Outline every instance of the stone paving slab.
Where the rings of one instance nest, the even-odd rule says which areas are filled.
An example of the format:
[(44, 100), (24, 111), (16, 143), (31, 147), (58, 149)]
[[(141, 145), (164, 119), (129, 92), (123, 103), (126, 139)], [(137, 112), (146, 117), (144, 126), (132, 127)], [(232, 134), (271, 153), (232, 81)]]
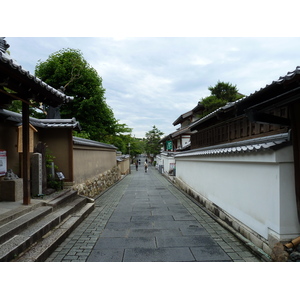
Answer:
[(174, 212), (167, 209), (168, 208), (158, 209), (154, 208), (151, 212), (151, 215), (154, 216), (159, 216), (166, 215), (164, 216), (168, 215), (173, 216), (175, 220), (175, 216), (178, 216), (179, 218), (180, 215), (185, 216), (183, 215), (188, 215), (187, 212), (188, 211)]
[(151, 221), (143, 221), (135, 222), (131, 221), (133, 222), (111, 222), (107, 223), (105, 228), (110, 229), (115, 229), (132, 228), (149, 229), (153, 228), (153, 225)]
[(261, 261), (251, 252), (232, 234), (219, 224), (183, 193), (176, 188), (154, 168), (150, 167), (148, 173), (134, 171), (95, 200), (95, 209), (50, 256), (46, 261), (125, 262), (196, 262)]
[(172, 236), (182, 236), (182, 232), (178, 229), (122, 229), (118, 230), (104, 229), (104, 230), (101, 235), (101, 237), (152, 237), (167, 236), (171, 237)]
[(163, 247), (161, 248), (168, 247), (186, 247), (184, 246), (194, 247), (201, 246), (206, 248), (207, 250), (213, 246), (215, 246), (219, 247), (217, 243), (209, 236), (205, 236), (199, 235), (201, 236), (194, 235), (196, 236), (191, 236), (171, 237), (157, 237), (157, 243), (158, 247)]
[(103, 237), (101, 236), (98, 240), (94, 247), (94, 249), (102, 249), (106, 248), (110, 249), (121, 248), (155, 248), (156, 246), (155, 238), (153, 237)]
[(174, 228), (191, 227), (189, 228), (197, 227), (201, 226), (197, 220), (189, 220), (183, 221), (185, 220), (163, 221), (163, 220), (161, 221), (159, 220), (152, 223), (153, 228), (159, 229), (158, 228), (162, 229), (167, 228)]
[(173, 247), (171, 248), (161, 248), (149, 249), (145, 248), (133, 249), (125, 249), (125, 252), (123, 261), (126, 262), (191, 262), (196, 261), (191, 251), (188, 247)]
[(153, 215), (151, 211), (146, 210), (138, 211), (134, 211), (128, 212), (130, 211), (124, 211), (116, 210), (110, 218), (110, 221), (114, 220), (115, 221), (116, 221), (123, 217), (124, 218), (130, 218), (136, 216), (149, 216)]
[(225, 261), (229, 262), (232, 261), (231, 257), (225, 253), (226, 252), (219, 247), (213, 246), (212, 246), (210, 247), (192, 247), (190, 248), (196, 260), (196, 261), (205, 262), (221, 262)]
[(122, 262), (123, 260), (124, 253), (124, 249), (101, 249), (99, 250), (95, 250), (91, 253), (87, 259), (88, 262)]
[(196, 220), (195, 217), (189, 214), (185, 213), (177, 213), (172, 215), (175, 221), (181, 221), (192, 220)]
[(172, 215), (158, 215), (154, 216), (134, 216), (131, 218), (131, 222), (137, 222), (148, 221), (152, 222), (159, 221), (174, 221), (174, 217), (173, 219)]
[(181, 233), (185, 236), (186, 235), (199, 235), (197, 236), (204, 235), (209, 235), (209, 234), (204, 228), (198, 227), (180, 227), (180, 229)]

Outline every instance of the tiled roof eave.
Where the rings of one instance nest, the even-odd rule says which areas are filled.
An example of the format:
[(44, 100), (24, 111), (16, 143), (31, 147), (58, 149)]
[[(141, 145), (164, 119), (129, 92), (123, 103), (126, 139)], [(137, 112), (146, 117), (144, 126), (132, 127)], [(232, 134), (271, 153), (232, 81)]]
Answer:
[[(54, 104), (58, 105), (64, 103), (72, 101), (75, 97), (68, 96), (56, 89), (50, 86), (38, 78), (34, 76), (24, 69), (15, 61), (7, 54), (0, 51), (0, 65), (11, 74), (9, 76), (13, 76), (17, 78), (25, 83), (32, 89), (36, 90), (38, 94), (42, 91), (46, 100), (48, 96), (54, 98), (50, 101), (49, 99), (50, 104)], [(45, 100), (43, 101), (46, 103), (49, 101)], [(53, 99), (55, 99), (54, 103)]]
[(120, 155), (122, 156), (117, 156), (117, 161), (120, 162), (127, 160), (127, 159), (131, 157), (128, 155)]
[(300, 66), (297, 66), (295, 70), (287, 73), (287, 75), (279, 77), (279, 79), (278, 80), (274, 80), (271, 84), (266, 85), (265, 87), (258, 90), (248, 96), (246, 96), (234, 102), (228, 102), (226, 105), (219, 108), (200, 119), (195, 122), (192, 126), (190, 126), (191, 130), (193, 130), (198, 125), (203, 123), (217, 115), (221, 112), (230, 109), (234, 106), (238, 106), (246, 102), (254, 97), (256, 97), (265, 91), (273, 88), (278, 85), (281, 85), (291, 80), (296, 76), (300, 74)]
[(263, 151), (273, 151), (280, 147), (282, 147), (290, 144), (288, 132), (283, 134), (280, 134), (266, 137), (231, 143), (219, 145), (215, 145), (210, 147), (205, 147), (191, 150), (176, 154), (176, 157), (193, 156), (205, 156), (228, 155), (245, 153)]
[(183, 122), (186, 118), (190, 117), (193, 113), (193, 111), (189, 111), (179, 116), (173, 123), (174, 127), (175, 126), (178, 124)]
[(117, 148), (116, 146), (109, 144), (107, 144), (96, 141), (86, 139), (73, 136), (73, 144), (76, 145), (87, 146), (99, 148), (107, 148), (116, 150)]
[[(41, 128), (69, 128), (81, 130), (81, 127), (79, 123), (75, 118), (69, 119), (39, 119), (31, 117), (29, 119), (30, 124), (31, 124), (36, 127)], [(6, 120), (17, 123), (22, 123), (22, 115), (18, 113), (3, 109), (0, 109), (0, 115), (4, 116)]]

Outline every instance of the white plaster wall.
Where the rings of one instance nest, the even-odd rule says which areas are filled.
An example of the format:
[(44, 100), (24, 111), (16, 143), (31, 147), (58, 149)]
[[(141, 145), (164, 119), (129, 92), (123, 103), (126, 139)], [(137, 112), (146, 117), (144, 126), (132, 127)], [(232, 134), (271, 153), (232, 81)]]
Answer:
[(280, 213), (280, 235), (287, 238), (284, 239), (290, 240), (300, 235), (299, 223), (297, 213), (297, 209), (295, 195), (295, 191), (294, 172), (293, 165), (291, 168), (291, 164), (285, 163), (280, 163), (280, 170), (281, 174), (280, 179), (280, 191), (279, 189), (280, 197), (280, 205), (279, 209)]
[(190, 136), (186, 136), (188, 137), (182, 137), (182, 147), (186, 146), (190, 141)]
[(171, 168), (170, 169), (170, 164), (173, 163), (174, 165), (175, 161), (175, 158), (171, 156), (161, 155), (161, 164), (162, 162), (164, 172), (168, 173), (169, 172)]
[(230, 155), (214, 156), (182, 156), (176, 157), (176, 176), (199, 194), (212, 202), (266, 239), (270, 230), (281, 238), (291, 235), (298, 236), (300, 233), (300, 226), (297, 218), (295, 194), (294, 189), (294, 178), (292, 152), (292, 147), (287, 147), (275, 152), (271, 151)]
[(158, 169), (160, 164), (161, 166), (162, 164), (161, 156), (159, 155), (155, 157), (154, 161), (156, 161), (155, 168)]

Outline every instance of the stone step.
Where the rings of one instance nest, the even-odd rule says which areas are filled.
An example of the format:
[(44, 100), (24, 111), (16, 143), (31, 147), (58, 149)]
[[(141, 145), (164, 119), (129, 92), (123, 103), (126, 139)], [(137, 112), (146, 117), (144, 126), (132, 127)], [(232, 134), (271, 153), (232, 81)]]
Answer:
[[(38, 207), (47, 205), (47, 201), (41, 200), (33, 200), (32, 198), (30, 205), (23, 205), (14, 209), (12, 209), (7, 212), (0, 214), (0, 227), (5, 224), (20, 217), (21, 216), (26, 214), (34, 210)], [(54, 209), (69, 202), (77, 196), (77, 191), (66, 190), (64, 191), (63, 191), (57, 196), (48, 202), (50, 206)]]
[(30, 247), (30, 237), (25, 236), (21, 235), (16, 235), (4, 243), (0, 245), (0, 262), (8, 262), (15, 258), (20, 253)]
[(88, 203), (79, 211), (71, 216), (64, 222), (55, 227), (53, 230), (44, 236), (43, 236), (41, 240), (26, 251), (20, 255), (20, 256), (13, 260), (15, 262), (42, 262), (46, 260), (49, 256), (67, 237), (84, 219), (94, 208), (94, 203)]
[(53, 209), (51, 207), (41, 206), (25, 214), (24, 214), (17, 218), (5, 224), (0, 227), (0, 243), (2, 243), (6, 241), (12, 237), (12, 236), (16, 235), (21, 231), (25, 229), (32, 224), (38, 220), (51, 213)]
[(72, 201), (73, 202), (67, 202), (64, 206), (60, 205), (59, 209), (56, 209), (53, 214), (55, 214), (55, 211), (57, 210), (58, 212), (61, 216), (61, 221), (67, 217), (67, 216), (72, 214), (74, 213), (83, 207), (89, 201), (87, 198), (80, 196), (76, 195), (75, 199), (74, 197)]
[(57, 209), (59, 207), (65, 205), (73, 200), (77, 197), (77, 191), (71, 190), (66, 190), (65, 192), (61, 194), (56, 198), (55, 198), (47, 203), (47, 205), (53, 207), (53, 209)]
[[(19, 218), (0, 227), (0, 234), (2, 228), (2, 241), (0, 245), (0, 261), (10, 261), (18, 258), (21, 253), (26, 253), (35, 243), (39, 249), (39, 242), (43, 241), (43, 237), (49, 235), (49, 239), (57, 240), (55, 238), (51, 238), (50, 232), (56, 232), (55, 228), (63, 229), (62, 232), (67, 231), (63, 234), (59, 235), (58, 241), (62, 242), (62, 238), (71, 232), (84, 218), (90, 211), (94, 209), (94, 204), (91, 200), (84, 197), (72, 194), (72, 197), (69, 193), (65, 195), (69, 199), (65, 201), (60, 200), (53, 205), (39, 207), (33, 211)], [(48, 251), (44, 249), (43, 253), (48, 253), (52, 251), (53, 247), (59, 242), (55, 242)], [(74, 222), (74, 225), (68, 226), (67, 224)], [(63, 227), (64, 223), (68, 228)], [(43, 258), (46, 254), (41, 255)]]
[(38, 207), (42, 206), (45, 204), (41, 201), (36, 201), (30, 205), (26, 206), (25, 205), (18, 207), (0, 215), (0, 226), (1, 226), (13, 220), (18, 218), (23, 215), (28, 213), (28, 212), (32, 211)]

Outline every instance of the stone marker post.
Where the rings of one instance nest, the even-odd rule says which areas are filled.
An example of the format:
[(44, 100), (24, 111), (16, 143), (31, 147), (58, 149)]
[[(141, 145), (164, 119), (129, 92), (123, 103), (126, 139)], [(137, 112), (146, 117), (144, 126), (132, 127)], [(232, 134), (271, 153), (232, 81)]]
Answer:
[(43, 179), (42, 172), (42, 154), (38, 153), (33, 153), (32, 156), (31, 161), (32, 179), (32, 184), (31, 191), (33, 196), (39, 195), (42, 194), (42, 183)]

